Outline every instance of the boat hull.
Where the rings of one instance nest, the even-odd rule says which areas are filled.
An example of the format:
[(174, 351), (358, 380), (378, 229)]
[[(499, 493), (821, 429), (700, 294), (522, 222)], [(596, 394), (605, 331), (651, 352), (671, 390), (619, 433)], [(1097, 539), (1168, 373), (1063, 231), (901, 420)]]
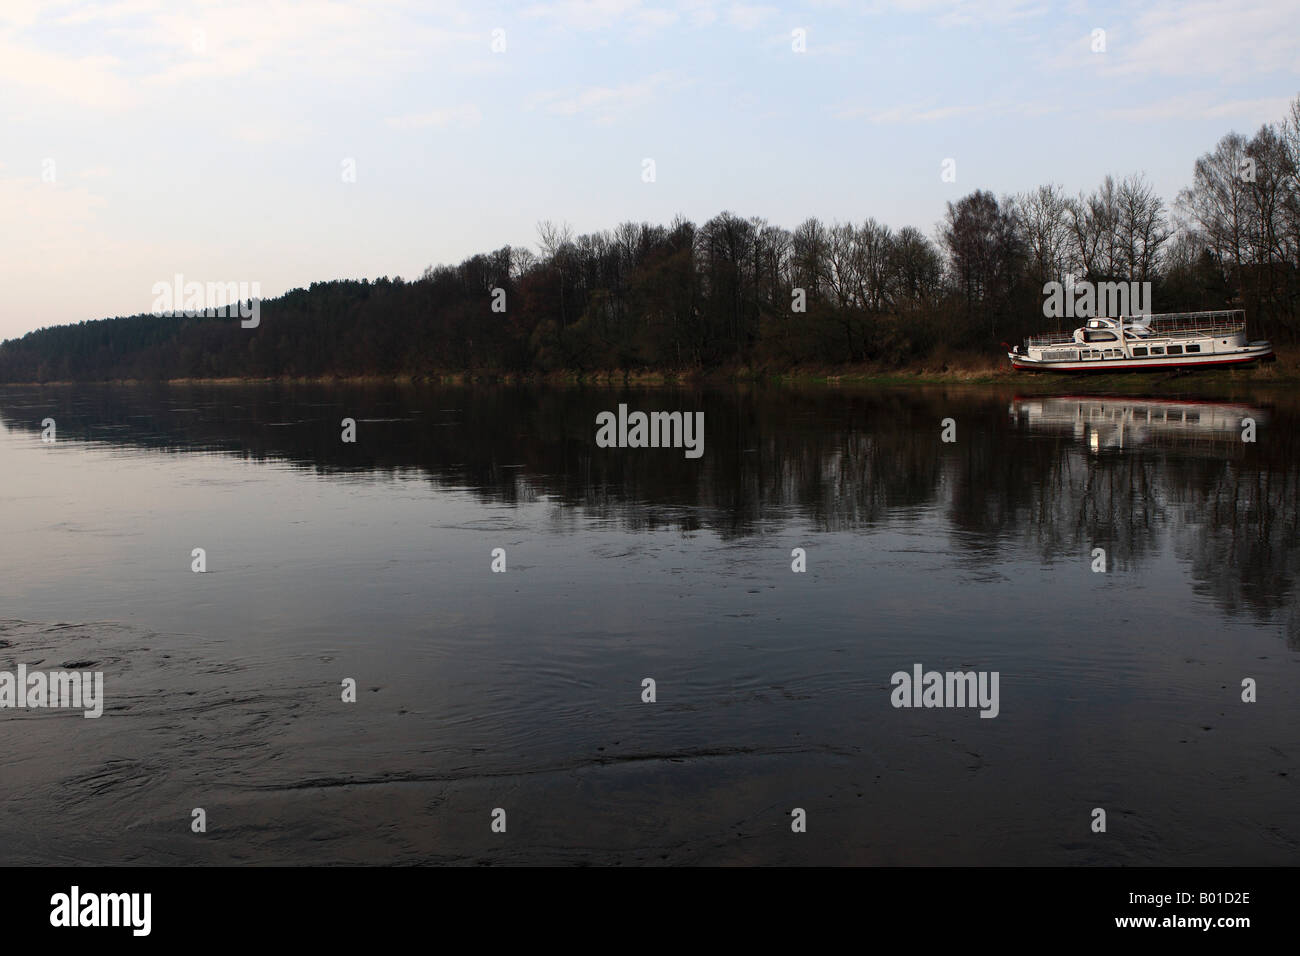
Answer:
[(1075, 373), (1099, 373), (1125, 371), (1143, 371), (1202, 368), (1245, 365), (1274, 358), (1271, 346), (1253, 344), (1232, 353), (1221, 353), (1198, 356), (1163, 356), (1133, 359), (1126, 357), (1117, 358), (1059, 361), (1035, 361), (1015, 353), (1007, 353), (1013, 368), (1017, 370)]

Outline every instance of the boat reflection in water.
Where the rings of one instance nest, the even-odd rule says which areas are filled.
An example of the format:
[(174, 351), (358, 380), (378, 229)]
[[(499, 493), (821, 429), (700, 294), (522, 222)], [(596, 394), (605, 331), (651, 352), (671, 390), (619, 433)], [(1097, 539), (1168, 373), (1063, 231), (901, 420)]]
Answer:
[(1137, 446), (1156, 446), (1190, 450), (1196, 448), (1221, 451), (1225, 447), (1251, 440), (1253, 430), (1267, 422), (1268, 412), (1258, 407), (1240, 403), (1097, 396), (1038, 396), (1015, 398), (1008, 409), (1011, 419), (1031, 431), (1069, 433), (1092, 452), (1120, 451)]

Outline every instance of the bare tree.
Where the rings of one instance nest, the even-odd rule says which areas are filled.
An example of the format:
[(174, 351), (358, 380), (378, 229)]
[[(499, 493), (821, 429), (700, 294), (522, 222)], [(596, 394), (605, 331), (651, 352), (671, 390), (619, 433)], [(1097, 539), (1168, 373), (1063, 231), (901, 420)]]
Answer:
[(1171, 235), (1165, 212), (1165, 204), (1142, 174), (1137, 174), (1123, 179), (1116, 193), (1115, 260), (1116, 274), (1128, 281), (1146, 282), (1152, 280), (1155, 275), (1161, 249)]
[(917, 228), (908, 226), (903, 228), (896, 234), (891, 250), (890, 282), (892, 290), (891, 299), (897, 305), (920, 306), (935, 297), (940, 287), (942, 272), (942, 259), (937, 249)]
[(1080, 194), (1078, 198), (1070, 201), (1067, 207), (1072, 238), (1073, 263), (1080, 268), (1086, 279), (1113, 278), (1120, 273), (1117, 257), (1116, 227), (1119, 216), (1117, 188), (1112, 176), (1107, 175), (1100, 187), (1091, 194)]
[(554, 259), (563, 247), (571, 244), (573, 240), (573, 232), (569, 223), (556, 224), (550, 219), (538, 221), (537, 228), (539, 242), (543, 255), (547, 258)]
[(1032, 274), (1039, 283), (1061, 280), (1069, 269), (1071, 229), (1069, 213), (1069, 201), (1058, 184), (1041, 185), (1033, 192), (1017, 197), (1016, 201), (1021, 235)]
[(1246, 184), (1241, 175), (1246, 157), (1246, 140), (1235, 132), (1222, 138), (1212, 153), (1206, 154), (1196, 161), (1192, 186), (1181, 191), (1178, 198), (1179, 208), (1206, 238), (1207, 243), (1222, 262), (1232, 264), (1236, 276), (1240, 276), (1246, 254), (1249, 208)]
[(544, 257), (555, 270), (559, 279), (559, 297), (560, 327), (564, 328), (568, 323), (568, 297), (565, 289), (570, 280), (570, 272), (573, 265), (573, 239), (572, 228), (567, 222), (557, 226), (552, 220), (541, 220), (537, 226), (540, 244)]
[(820, 299), (828, 281), (830, 236), (825, 226), (815, 218), (809, 218), (795, 229), (791, 238), (791, 280), (794, 287), (803, 288), (810, 303)]
[(988, 320), (990, 332), (996, 334), (997, 313), (1007, 307), (1018, 268), (1021, 252), (1013, 200), (1006, 198), (1000, 204), (990, 192), (976, 191), (955, 203), (948, 203), (946, 220), (941, 231), (941, 238), (948, 253), (954, 283), (965, 300), (968, 318)]
[(875, 312), (885, 311), (889, 306), (889, 271), (894, 237), (889, 227), (870, 218), (856, 232), (856, 257), (860, 288), (859, 296), (866, 309)]
[(858, 268), (855, 230), (850, 223), (834, 224), (828, 231), (827, 262), (826, 278), (837, 307), (843, 310), (856, 303), (856, 291), (859, 285), (859, 272)]
[(1287, 261), (1291, 263), (1296, 273), (1300, 273), (1300, 94), (1290, 104), (1290, 109), (1281, 126), (1281, 134), (1287, 160), (1287, 173), (1282, 207), (1287, 255)]

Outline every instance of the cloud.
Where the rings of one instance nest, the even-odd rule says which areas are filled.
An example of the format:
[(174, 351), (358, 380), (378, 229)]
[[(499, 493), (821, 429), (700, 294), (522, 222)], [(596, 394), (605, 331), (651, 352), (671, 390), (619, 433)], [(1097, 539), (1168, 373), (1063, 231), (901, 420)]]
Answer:
[(0, 28), (7, 25), (16, 26), (26, 26), (35, 22), (43, 6), (49, 6), (44, 0), (6, 0), (0, 7)]
[(523, 11), (526, 18), (547, 21), (556, 26), (575, 31), (593, 31), (620, 28), (643, 34), (660, 30), (682, 22), (696, 28), (705, 27), (724, 20), (731, 26), (744, 30), (755, 29), (780, 12), (777, 6), (744, 3), (737, 0), (677, 0), (655, 4), (640, 0), (558, 0), (550, 3), (536, 3)]
[(728, 20), (733, 25), (744, 30), (752, 30), (762, 25), (765, 21), (778, 12), (775, 7), (769, 6), (750, 5), (741, 3), (733, 3), (727, 11)]
[(698, 28), (708, 26), (717, 21), (719, 17), (718, 10), (718, 4), (713, 0), (683, 0), (681, 7), (685, 12), (691, 25)]
[(962, 105), (937, 105), (931, 100), (926, 102), (903, 104), (884, 109), (862, 105), (845, 104), (832, 108), (831, 115), (838, 119), (863, 119), (874, 124), (920, 124), (941, 122), (968, 117), (1009, 117), (1036, 118), (1061, 112), (1063, 108), (1060, 103), (1048, 101), (1030, 101), (1010, 103), (999, 101)]
[(56, 23), (66, 26), (116, 21), (138, 15), (160, 11), (164, 6), (158, 0), (117, 0), (117, 2), (101, 3), (92, 2), (83, 4), (67, 3), (48, 3), (42, 4), (52, 10), (62, 6), (67, 8), (67, 12), (61, 14), (54, 18)]
[(302, 123), (268, 120), (258, 121), (257, 120), (238, 124), (231, 131), (232, 136), (240, 141), (256, 145), (279, 144), (302, 141), (309, 133), (311, 128)]
[(96, 109), (118, 109), (130, 104), (134, 98), (129, 82), (120, 75), (121, 59), (106, 55), (84, 56), (69, 56), (38, 50), (13, 42), (10, 35), (0, 32), (0, 84), (12, 85), (30, 94), (43, 92), (56, 99)]
[(482, 115), (478, 105), (466, 104), (459, 106), (437, 109), (426, 112), (386, 118), (385, 123), (393, 128), (402, 129), (434, 128), (441, 129), (454, 125), (462, 127), (475, 126), (481, 122)]
[(1203, 92), (1185, 94), (1137, 106), (1119, 107), (1101, 110), (1100, 115), (1106, 119), (1121, 121), (1142, 121), (1214, 119), (1237, 120), (1252, 128), (1267, 122), (1275, 122), (1287, 113), (1290, 101), (1286, 96), (1249, 99), (1219, 100), (1213, 93)]
[(545, 91), (534, 94), (526, 103), (529, 108), (540, 108), (557, 115), (574, 116), (581, 114), (594, 114), (599, 121), (608, 122), (613, 120), (617, 115), (652, 102), (660, 91), (689, 84), (672, 71), (662, 71), (637, 82), (612, 87), (592, 86), (568, 93)]
[(0, 318), (0, 339), (17, 336), (39, 326), (101, 316), (146, 311), (152, 301), (150, 290), (164, 264), (195, 258), (201, 241), (172, 234), (148, 238), (123, 235), (120, 219), (108, 201), (92, 192), (88, 185), (75, 184), (60, 177), (56, 185), (46, 184), (36, 177), (0, 178), (0, 221), (22, 226), (0, 230), (0, 286), (6, 290), (8, 307)]
[[(53, 183), (43, 182), (38, 176), (27, 177), (0, 179), (0, 221), (12, 224), (23, 224), (21, 228), (6, 229), (0, 240), (0, 278), (4, 278), (6, 287), (15, 289), (31, 281), (36, 273), (45, 278), (53, 278), (64, 266), (69, 246), (76, 248), (94, 247), (97, 235), (94, 229), (99, 211), (107, 204), (84, 186), (70, 186), (60, 179)], [(12, 268), (13, 275), (5, 275)]]
[[(218, 4), (194, 0), (128, 0), (79, 6), (63, 2), (38, 4), (5, 0), (5, 12), (0, 15), (0, 81), (21, 87), (30, 95), (43, 95), (98, 110), (120, 110), (151, 105), (159, 91), (188, 87), (214, 79), (228, 80), (258, 76), (280, 82), (295, 76), (325, 78), (390, 76), (395, 68), (420, 66), (434, 56), (451, 70), (457, 62), (472, 63), (488, 43), (455, 2), (410, 3), (405, 0), (325, 0), (303, 4), (292, 0), (231, 0)], [(85, 52), (90, 31), (96, 47), (107, 46), (113, 54)]]
[(678, 12), (668, 7), (647, 5), (641, 0), (560, 0), (556, 2), (535, 4), (522, 11), (525, 18), (547, 21), (555, 26), (574, 31), (597, 31), (621, 26), (644, 32), (670, 26), (678, 20)]
[[(52, 219), (64, 227), (74, 224), (84, 224), (93, 218), (95, 209), (104, 205), (103, 200), (82, 187), (65, 188), (58, 182), (48, 183), (35, 176), (0, 179), (0, 219), (12, 223), (22, 222), (28, 225), (49, 223)], [(19, 230), (14, 230), (10, 235), (17, 239)]]
[(944, 27), (957, 27), (983, 23), (1005, 24), (1045, 15), (1051, 11), (1050, 5), (1039, 0), (963, 0), (941, 5), (947, 8), (937, 18), (937, 23)]
[(869, 118), (873, 123), (920, 123), (940, 121), (989, 112), (993, 108), (987, 105), (974, 105), (972, 106), (952, 106), (923, 109), (912, 106), (898, 107), (875, 114)]
[(1104, 63), (1108, 70), (1121, 74), (1191, 75), (1228, 81), (1239, 81), (1245, 75), (1278, 71), (1294, 75), (1300, 71), (1300, 59), (1297, 55), (1295, 0), (1265, 0), (1247, 5), (1207, 0), (1174, 3), (1164, 0), (1136, 15), (1130, 24), (1118, 23), (1107, 29), (1108, 49)]
[(990, 114), (1003, 111), (1004, 107), (991, 103), (964, 105), (936, 106), (932, 103), (922, 104), (903, 104), (883, 110), (876, 110), (860, 105), (842, 105), (832, 109), (832, 115), (839, 119), (855, 119), (865, 117), (869, 122), (879, 124), (905, 124), (937, 122), (967, 116)]
[(896, 13), (928, 16), (940, 27), (949, 28), (984, 23), (1002, 24), (1021, 21), (1051, 13), (1051, 4), (1040, 0), (876, 0), (863, 8), (863, 12), (877, 14)]

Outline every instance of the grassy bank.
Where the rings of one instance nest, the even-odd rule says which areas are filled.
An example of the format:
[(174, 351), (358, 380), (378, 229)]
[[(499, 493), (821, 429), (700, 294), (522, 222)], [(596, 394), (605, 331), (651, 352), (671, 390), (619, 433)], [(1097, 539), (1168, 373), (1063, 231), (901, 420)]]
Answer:
[(983, 357), (957, 356), (936, 358), (906, 369), (896, 369), (867, 366), (844, 368), (800, 369), (758, 377), (777, 382), (804, 384), (901, 386), (910, 385), (945, 385), (1008, 386), (1023, 392), (1059, 392), (1063, 390), (1093, 392), (1152, 393), (1175, 393), (1197, 391), (1221, 392), (1243, 387), (1266, 387), (1289, 388), (1300, 386), (1300, 349), (1279, 349), (1276, 361), (1247, 367), (1192, 370), (1146, 370), (1101, 374), (1094, 372), (1074, 373), (1016, 371), (1004, 360), (1000, 362)]
[[(1099, 373), (1037, 373), (1014, 371), (1001, 356), (940, 355), (905, 368), (881, 365), (815, 366), (779, 369), (744, 366), (705, 371), (641, 370), (566, 370), (536, 375), (481, 372), (435, 372), (425, 376), (355, 376), (182, 379), (166, 380), (169, 385), (326, 384), (351, 385), (417, 385), (522, 384), (583, 385), (609, 387), (686, 385), (770, 384), (800, 386), (1005, 386), (1024, 392), (1058, 392), (1062, 390), (1097, 392), (1149, 393), (1221, 392), (1243, 387), (1300, 387), (1300, 349), (1278, 350), (1278, 361), (1246, 368)], [(69, 386), (88, 383), (59, 381), (40, 383), (5, 383), (13, 385)], [(129, 379), (92, 384), (139, 385), (160, 383)]]

